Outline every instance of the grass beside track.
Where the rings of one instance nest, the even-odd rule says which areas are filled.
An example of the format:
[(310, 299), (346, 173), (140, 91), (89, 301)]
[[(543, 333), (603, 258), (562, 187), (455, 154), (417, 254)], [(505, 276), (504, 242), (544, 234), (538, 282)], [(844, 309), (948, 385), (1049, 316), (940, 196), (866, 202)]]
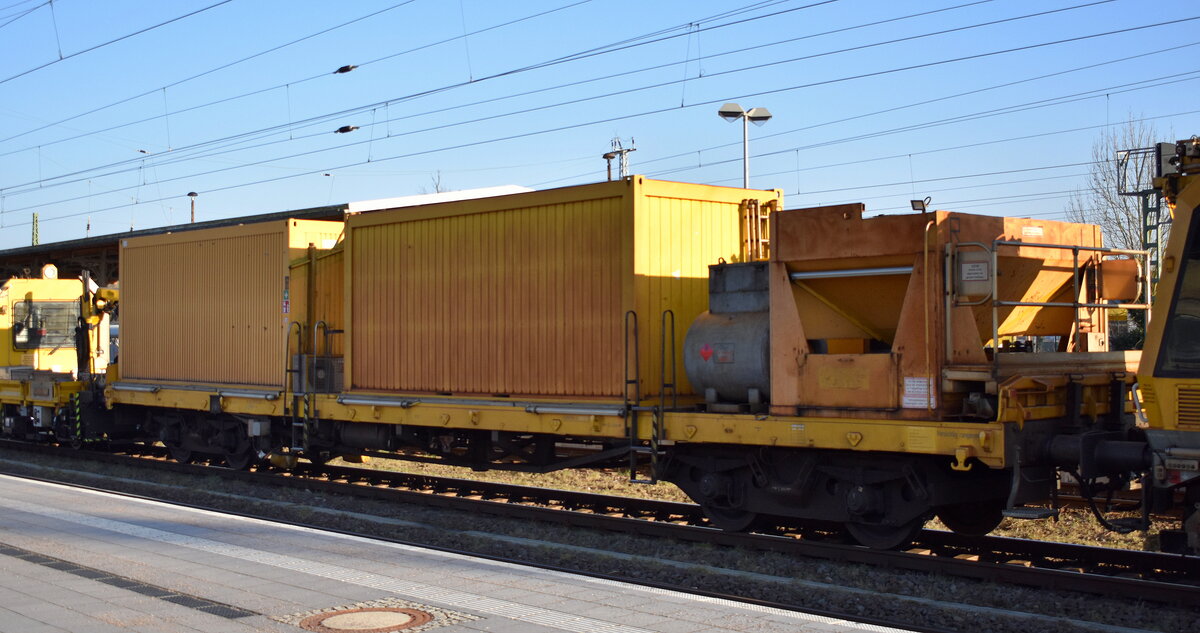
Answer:
[[(684, 502), (692, 501), (671, 483), (663, 482), (652, 485), (630, 483), (627, 468), (572, 469), (543, 474), (497, 471), (476, 472), (467, 467), (377, 458), (366, 459), (364, 463), (347, 462), (339, 458), (332, 464), (442, 477), (449, 477), (536, 487), (543, 487), (629, 497)], [(1107, 530), (1100, 525), (1087, 509), (1063, 508), (1058, 520), (1021, 520), (1007, 519), (992, 533), (999, 536), (1135, 550), (1156, 549), (1154, 542), (1148, 542), (1157, 531), (1172, 527), (1167, 521), (1155, 521), (1152, 533), (1135, 532), (1122, 535)], [(946, 529), (934, 518), (926, 526), (932, 529)], [(1115, 513), (1111, 517), (1134, 515)]]

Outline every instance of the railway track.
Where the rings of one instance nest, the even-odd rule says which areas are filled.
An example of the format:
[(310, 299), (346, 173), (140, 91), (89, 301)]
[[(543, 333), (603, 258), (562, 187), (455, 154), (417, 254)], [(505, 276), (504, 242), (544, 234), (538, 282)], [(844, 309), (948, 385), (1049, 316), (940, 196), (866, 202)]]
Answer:
[(779, 526), (767, 533), (729, 533), (709, 527), (698, 505), (549, 489), (340, 466), (301, 464), (287, 471), (266, 466), (244, 471), (167, 461), (165, 449), (139, 446), (120, 454), (95, 451), (69, 451), (50, 446), (0, 442), (5, 448), (98, 460), (107, 463), (148, 465), (176, 473), (216, 475), (226, 479), (279, 487), (296, 487), (324, 493), (456, 509), (501, 516), (712, 544), (832, 561), (856, 563), (1031, 587), (1064, 590), (1190, 607), (1200, 603), (1200, 558), (1196, 557), (997, 537), (972, 537), (924, 529), (911, 547), (902, 551), (878, 551), (839, 542), (835, 534), (802, 526)]
[[(632, 578), (618, 572), (608, 573), (584, 570), (541, 562), (533, 562), (516, 557), (483, 554), (470, 549), (462, 549), (411, 542), (376, 534), (366, 534), (333, 528), (323, 524), (271, 518), (277, 522), (327, 532), (333, 532), (357, 536), (404, 545), (422, 547), (473, 558), (482, 558), (526, 567), (530, 566), (548, 570), (581, 575), (619, 583), (634, 584), (675, 592), (701, 596), (784, 611), (795, 611), (836, 620), (845, 620), (892, 629), (900, 629), (917, 633), (956, 633), (957, 629), (923, 623), (916, 623), (896, 618), (891, 619), (851, 614), (809, 606), (801, 607), (782, 601), (743, 596), (725, 592), (708, 590), (685, 584), (659, 581), (643, 578)], [(54, 483), (84, 490), (99, 490), (106, 493), (134, 498), (145, 498), (144, 496), (79, 484), (17, 475), (23, 478)], [(173, 505), (210, 511), (215, 509), (204, 505), (175, 501), (168, 501)], [(220, 510), (226, 514), (258, 519), (267, 518), (259, 515), (236, 511)]]

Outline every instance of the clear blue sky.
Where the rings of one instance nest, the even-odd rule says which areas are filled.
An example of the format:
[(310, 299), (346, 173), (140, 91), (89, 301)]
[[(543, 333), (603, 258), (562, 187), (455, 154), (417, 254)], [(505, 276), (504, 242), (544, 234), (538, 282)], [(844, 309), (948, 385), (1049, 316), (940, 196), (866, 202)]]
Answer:
[[(438, 177), (444, 190), (512, 184), (546, 188), (603, 180), (605, 153), (614, 137), (636, 141), (630, 171), (652, 177), (735, 186), (741, 183), (741, 129), (715, 114), (725, 100), (769, 108), (775, 118), (751, 131), (752, 186), (784, 189), (787, 208), (861, 200), (874, 212), (902, 213), (912, 197), (932, 196), (937, 209), (1061, 219), (1067, 196), (1082, 186), (1091, 149), (1103, 126), (1148, 117), (1163, 141), (1200, 133), (1200, 19), (1197, 2), (1023, 0), (894, 2), (868, 0), (743, 2), (579, 0), (358, 0), (338, 3), (298, 0), (25, 0), (0, 0), (0, 249), (30, 244), (32, 212), (39, 212), (42, 243), (105, 234), (188, 221), (188, 191), (197, 191), (197, 221), (428, 192)], [(1117, 34), (1089, 36), (1160, 23), (1171, 23)], [(347, 63), (360, 66), (348, 74), (333, 73)]]

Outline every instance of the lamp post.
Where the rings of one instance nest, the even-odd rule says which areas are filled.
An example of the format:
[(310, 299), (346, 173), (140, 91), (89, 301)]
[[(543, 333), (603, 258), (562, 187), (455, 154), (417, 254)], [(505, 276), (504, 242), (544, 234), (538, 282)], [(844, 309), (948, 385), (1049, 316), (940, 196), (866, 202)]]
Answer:
[(743, 187), (747, 189), (750, 187), (748, 136), (748, 122), (753, 122), (757, 125), (762, 125), (773, 116), (765, 107), (755, 107), (746, 112), (738, 103), (725, 103), (718, 111), (719, 116), (730, 122), (741, 119), (743, 123)]
[(194, 191), (186, 194), (190, 199), (191, 212), (190, 219), (191, 223), (195, 223), (195, 201), (198, 194)]

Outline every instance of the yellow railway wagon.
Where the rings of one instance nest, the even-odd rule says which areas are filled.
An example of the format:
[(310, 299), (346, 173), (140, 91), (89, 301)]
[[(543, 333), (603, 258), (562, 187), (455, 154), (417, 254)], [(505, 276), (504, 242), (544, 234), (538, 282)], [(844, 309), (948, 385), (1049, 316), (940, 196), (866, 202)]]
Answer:
[[(138, 366), (136, 357), (105, 393), (116, 420), (162, 442), (180, 462), (198, 453), (221, 456), (236, 469), (269, 455), (281, 464), (413, 447), (454, 463), (536, 472), (601, 464), (649, 462), (651, 478), (671, 481), (699, 503), (716, 526), (734, 531), (795, 518), (842, 524), (860, 543), (881, 548), (903, 545), (934, 514), (954, 531), (982, 535), (1005, 518), (1050, 518), (1058, 470), (1071, 472), (1086, 496), (1126, 489), (1150, 467), (1149, 448), (1131, 414), (1135, 354), (1108, 351), (1103, 310), (1146, 308), (1145, 252), (1106, 248), (1092, 226), (938, 212), (864, 219), (862, 205), (782, 211), (780, 193), (656, 181), (635, 177), (615, 182), (351, 215), (338, 245), (288, 237), (280, 255), (258, 260), (272, 232), (252, 225), (213, 235), (217, 257), (184, 259), (197, 280), (192, 299), (167, 285), (169, 249), (132, 267), (137, 243), (125, 248), (122, 310), (147, 320), (125, 323), (125, 331), (162, 329), (161, 321), (206, 318), (193, 374), (175, 373), (181, 353), (166, 336), (154, 354), (162, 367)], [(226, 307), (241, 304), (266, 314), (260, 338), (248, 337), (235, 359), (210, 332), (238, 331)], [(255, 370), (260, 362), (265, 379), (222, 387), (214, 377)], [(1143, 529), (1141, 521), (1107, 522), (1114, 529)], [(682, 399), (661, 396), (673, 381)], [(1178, 454), (1165, 468), (1191, 467)]]
[(342, 222), (287, 220), (126, 239), (122, 241), (120, 255), (122, 302), (121, 378), (125, 380), (228, 384), (269, 387), (282, 387), (289, 361), (285, 347), (289, 321), (303, 319), (305, 294), (292, 292), (290, 262), (307, 257), (309, 245), (323, 251), (333, 247), (342, 231)]
[[(742, 223), (746, 206), (778, 207), (782, 193), (659, 181), (636, 176), (619, 181), (505, 196), (375, 212), (351, 217), (347, 220), (346, 257), (348, 345), (347, 384), (355, 391), (548, 397), (603, 400), (623, 399), (626, 380), (640, 379), (641, 397), (654, 396), (659, 387), (664, 357), (669, 373), (673, 358), (680, 395), (690, 393), (682, 368), (682, 339), (688, 323), (707, 308), (707, 266), (720, 260), (735, 261), (742, 250)], [(676, 348), (662, 338), (664, 311), (674, 313)]]

